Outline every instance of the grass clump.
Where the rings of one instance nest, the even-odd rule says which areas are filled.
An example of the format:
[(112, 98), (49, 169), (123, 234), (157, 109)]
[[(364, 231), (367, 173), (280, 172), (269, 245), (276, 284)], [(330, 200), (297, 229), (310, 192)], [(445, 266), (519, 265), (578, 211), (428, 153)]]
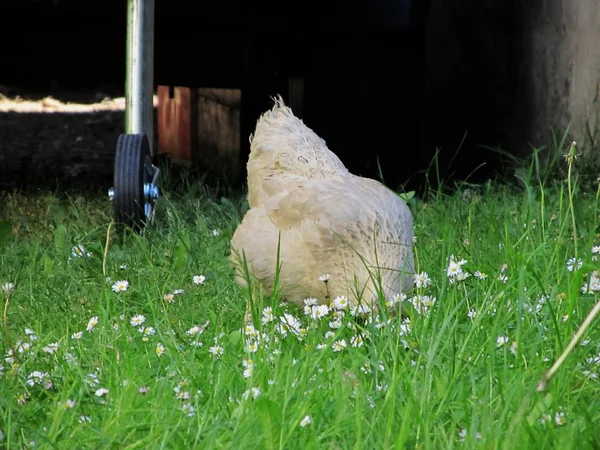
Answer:
[(568, 184), (528, 185), (524, 189), (487, 185), (462, 188), (450, 196), (437, 195), (429, 201), (410, 199), (415, 221), (417, 275), (413, 293), (387, 300), (389, 308), (402, 302), (405, 315), (352, 310), (339, 298), (320, 308), (308, 301), (302, 310), (263, 295), (253, 296), (254, 323), (243, 324), (248, 294), (236, 286), (228, 260), (230, 239), (242, 215), (243, 201), (220, 199), (206, 190), (163, 198), (154, 224), (141, 236), (113, 237), (103, 271), (103, 253), (112, 210), (104, 199), (46, 195), (5, 194), (0, 234), (0, 281), (4, 310), (0, 347), (0, 446), (50, 448), (511, 448), (598, 448), (600, 333), (593, 325), (542, 394), (536, 391), (537, 382), (567, 344), (594, 303), (599, 286), (598, 195), (578, 191), (576, 179)]

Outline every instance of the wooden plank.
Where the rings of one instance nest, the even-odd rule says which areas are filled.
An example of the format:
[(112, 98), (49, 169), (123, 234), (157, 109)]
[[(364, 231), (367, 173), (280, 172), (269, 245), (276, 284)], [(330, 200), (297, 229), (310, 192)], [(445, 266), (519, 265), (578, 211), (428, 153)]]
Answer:
[(157, 94), (158, 98), (157, 127), (159, 153), (169, 154), (173, 162), (180, 165), (189, 166), (194, 163), (197, 146), (197, 134), (196, 130), (197, 122), (195, 118), (196, 92), (188, 87), (180, 87), (158, 86)]
[(240, 152), (240, 119), (241, 89), (227, 89), (199, 88), (197, 92), (198, 103), (197, 108), (197, 122), (198, 150), (196, 154), (196, 161), (199, 166), (203, 167), (216, 174), (222, 176), (230, 182), (236, 182), (240, 176), (243, 170)]

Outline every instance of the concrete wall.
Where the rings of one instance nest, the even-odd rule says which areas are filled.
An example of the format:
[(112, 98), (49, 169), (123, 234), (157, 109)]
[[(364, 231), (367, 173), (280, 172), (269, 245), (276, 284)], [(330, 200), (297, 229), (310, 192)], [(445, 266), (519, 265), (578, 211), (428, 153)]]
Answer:
[(518, 73), (520, 82), (515, 113), (513, 142), (525, 140), (536, 146), (547, 144), (551, 138), (550, 128), (561, 134), (570, 124), (571, 138), (587, 145), (587, 150), (597, 152), (600, 148), (595, 140), (598, 136), (590, 136), (587, 130), (593, 130), (598, 124), (600, 108), (599, 98), (600, 90), (600, 2), (596, 0), (537, 0), (523, 3), (520, 7), (520, 25), (523, 29), (516, 47), (519, 52), (520, 67)]
[(600, 157), (599, 136), (593, 136), (594, 128), (600, 123), (600, 0), (430, 0), (427, 21), (427, 59), (425, 103), (423, 118), (423, 155), (429, 155), (431, 148), (441, 147), (441, 166), (458, 178), (465, 178), (475, 170), (474, 181), (502, 171), (497, 155), (485, 147), (499, 147), (515, 155), (523, 156), (530, 153), (532, 146), (552, 148), (552, 132), (561, 136), (570, 124), (570, 139), (575, 139), (591, 153)]

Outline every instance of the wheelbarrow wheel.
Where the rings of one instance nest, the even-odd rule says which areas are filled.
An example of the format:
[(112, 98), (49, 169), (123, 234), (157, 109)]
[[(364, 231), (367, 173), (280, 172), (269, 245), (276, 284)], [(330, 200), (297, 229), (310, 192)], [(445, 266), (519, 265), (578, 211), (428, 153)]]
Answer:
[(144, 229), (147, 221), (151, 216), (155, 198), (149, 195), (149, 187), (153, 187), (153, 169), (147, 136), (140, 134), (122, 134), (118, 137), (115, 160), (113, 192), (114, 218), (117, 225), (129, 228), (139, 233)]

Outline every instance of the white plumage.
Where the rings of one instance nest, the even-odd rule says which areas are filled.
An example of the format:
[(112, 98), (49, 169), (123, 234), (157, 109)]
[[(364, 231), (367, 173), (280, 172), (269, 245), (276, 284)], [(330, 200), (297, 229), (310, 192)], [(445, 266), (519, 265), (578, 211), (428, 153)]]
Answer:
[[(321, 303), (340, 295), (348, 296), (351, 305), (361, 301), (369, 304), (376, 300), (381, 286), (383, 295), (387, 298), (411, 288), (413, 268), (412, 216), (407, 206), (395, 193), (376, 181), (352, 175), (335, 154), (328, 149), (325, 142), (292, 113), (280, 98), (276, 98), (274, 107), (259, 118), (251, 143), (251, 151), (247, 166), (249, 210), (235, 232), (231, 244), (238, 282), (245, 287), (243, 260), (245, 258), (251, 276), (262, 285), (268, 294), (272, 292), (276, 276), (278, 243), (280, 248), (280, 298), (302, 306), (305, 298), (314, 297)], [(318, 277), (326, 273), (331, 274), (327, 286)]]

